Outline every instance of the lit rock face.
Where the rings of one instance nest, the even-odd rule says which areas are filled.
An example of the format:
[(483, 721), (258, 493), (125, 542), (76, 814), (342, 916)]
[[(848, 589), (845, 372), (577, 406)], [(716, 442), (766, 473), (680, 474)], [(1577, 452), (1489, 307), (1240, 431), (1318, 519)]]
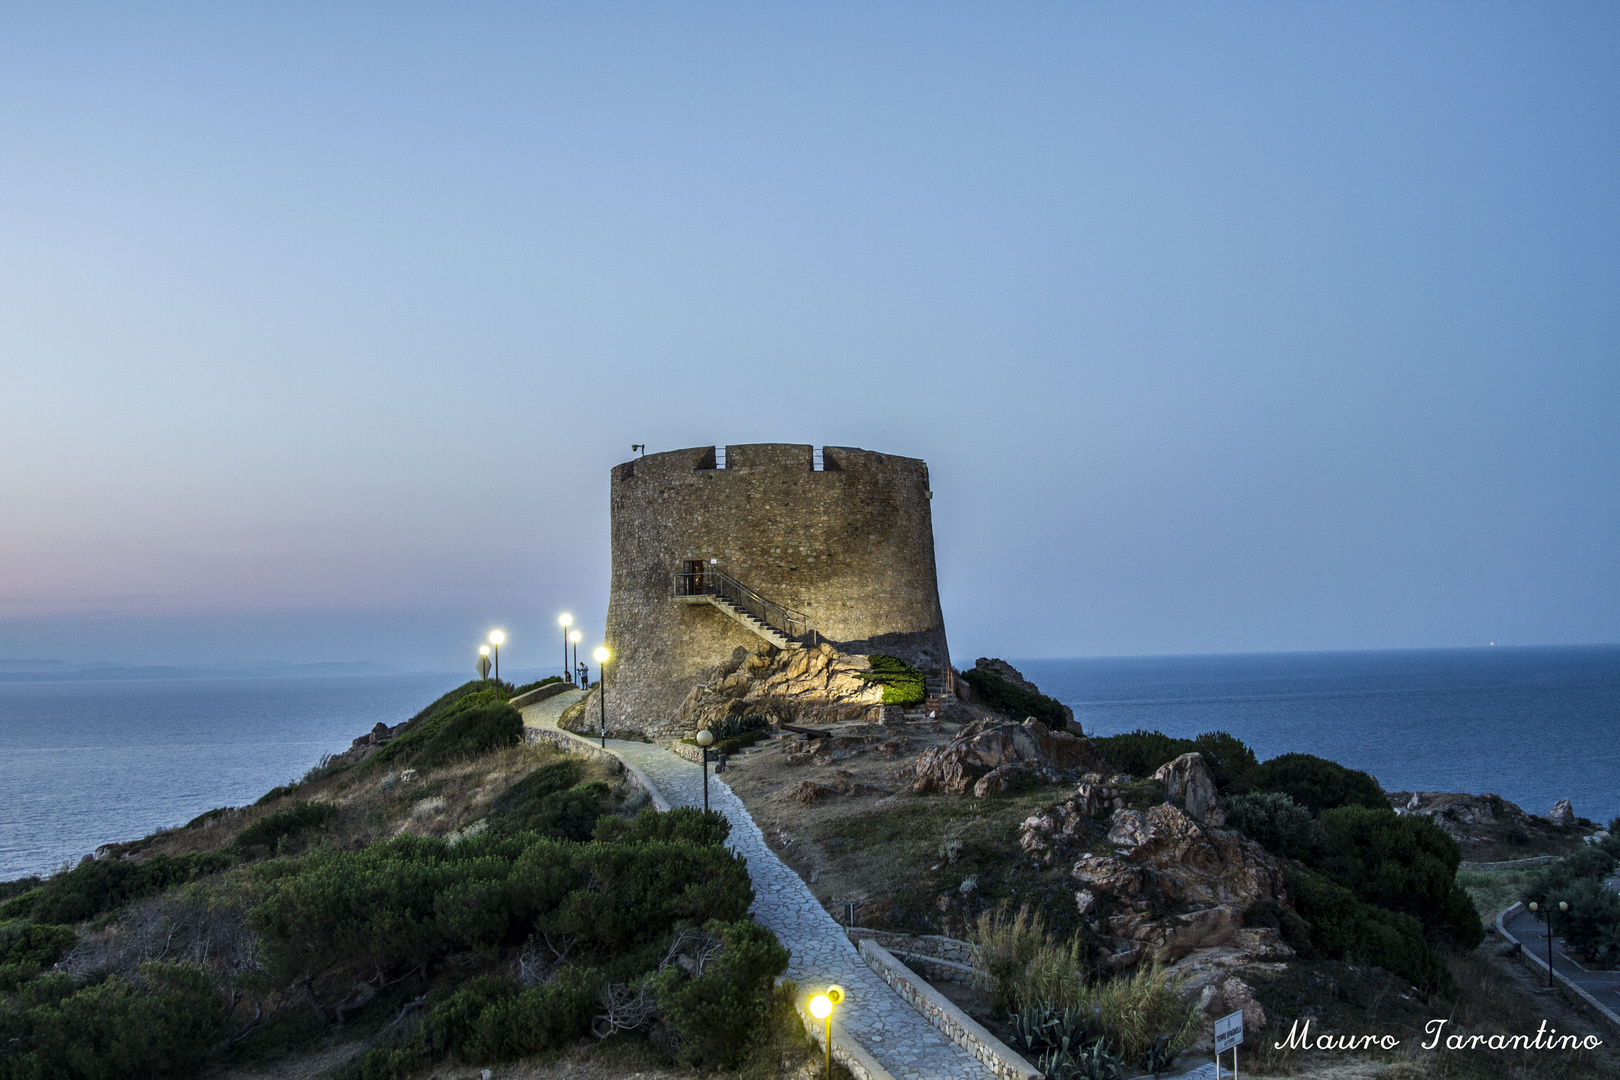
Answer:
[(1205, 760), (1200, 753), (1191, 751), (1160, 767), (1153, 777), (1165, 785), (1167, 801), (1182, 806), (1194, 819), (1216, 827), (1225, 826), (1225, 814), (1220, 802), (1216, 784)]
[(964, 794), (970, 791), (977, 797), (1000, 793), (1024, 777), (1037, 777), (1056, 783), (1100, 766), (1102, 759), (1088, 739), (1065, 732), (1054, 732), (1033, 718), (1020, 723), (987, 717), (968, 726), (951, 743), (925, 752), (913, 766), (913, 791)]
[(877, 718), (882, 710), (882, 687), (861, 676), (871, 668), (866, 656), (841, 653), (825, 642), (816, 648), (768, 654), (743, 652), (707, 682), (694, 686), (680, 706), (679, 731), (691, 732), (728, 717), (759, 715), (776, 722), (810, 725)]
[(1548, 816), (1549, 820), (1558, 827), (1569, 827), (1574, 825), (1575, 819), (1571, 801), (1567, 798), (1558, 800), (1554, 805)]

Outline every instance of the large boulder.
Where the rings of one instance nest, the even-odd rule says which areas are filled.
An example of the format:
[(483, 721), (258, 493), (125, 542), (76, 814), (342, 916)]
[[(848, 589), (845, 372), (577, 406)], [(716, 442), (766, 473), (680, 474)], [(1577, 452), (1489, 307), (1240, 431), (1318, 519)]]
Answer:
[[(1150, 955), (1170, 963), (1195, 951), (1230, 946), (1250, 932), (1242, 927), (1244, 911), (1260, 900), (1289, 905), (1284, 864), (1239, 833), (1195, 820), (1185, 809), (1166, 803), (1144, 810), (1117, 808), (1102, 821), (1085, 815), (1086, 800), (1075, 798), (1031, 816), (1022, 824), (1021, 847), (1034, 861), (1050, 865), (1070, 846), (1089, 845), (1075, 860), (1070, 871), (1079, 913), (1106, 942), (1112, 967), (1128, 966)], [(1288, 950), (1277, 941), (1273, 944), (1285, 955)]]
[(681, 731), (695, 731), (728, 718), (758, 715), (775, 721), (811, 726), (854, 721), (875, 721), (883, 717), (882, 686), (863, 677), (871, 668), (866, 656), (840, 652), (825, 642), (813, 648), (750, 654), (740, 648), (731, 662), (716, 669), (709, 680), (692, 687), (681, 707), (678, 726)]
[(1154, 779), (1165, 784), (1167, 801), (1182, 806), (1190, 816), (1199, 821), (1217, 827), (1225, 825), (1225, 817), (1214, 778), (1202, 754), (1191, 751), (1160, 767), (1154, 774)]
[(913, 791), (963, 794), (970, 791), (978, 797), (1001, 792), (1020, 779), (1034, 778), (1059, 783), (1101, 766), (1101, 757), (1088, 739), (1065, 732), (1055, 732), (1031, 717), (1022, 723), (987, 717), (967, 726), (951, 743), (925, 752), (912, 767)]
[(1575, 823), (1575, 817), (1570, 799), (1559, 799), (1554, 805), (1548, 816), (1552, 824), (1561, 828), (1572, 827)]

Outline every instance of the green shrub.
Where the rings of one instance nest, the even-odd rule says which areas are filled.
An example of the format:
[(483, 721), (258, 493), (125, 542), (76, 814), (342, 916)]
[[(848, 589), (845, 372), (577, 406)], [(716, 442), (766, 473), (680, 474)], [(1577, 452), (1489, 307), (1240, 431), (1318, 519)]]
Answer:
[(45, 880), (36, 876), (31, 876), (7, 882), (0, 883), (0, 902), (6, 901), (44, 886)]
[(337, 818), (339, 811), (334, 804), (322, 802), (299, 802), (273, 812), (247, 826), (236, 834), (232, 842), (238, 849), (265, 848), (276, 851), (288, 840), (295, 839), (312, 830), (323, 828)]
[(1392, 810), (1347, 806), (1324, 811), (1320, 817), (1321, 851), (1314, 865), (1370, 904), (1412, 916), (1422, 924), (1430, 941), (1447, 947), (1473, 949), (1484, 940), (1480, 915), (1468, 893), (1454, 880), (1461, 856), (1455, 841), (1431, 820), (1417, 816), (1397, 816)]
[(1362, 806), (1372, 809), (1388, 809), (1390, 804), (1375, 779), (1368, 773), (1347, 768), (1335, 762), (1308, 754), (1290, 753), (1270, 759), (1258, 766), (1251, 775), (1254, 790), (1279, 792), (1289, 795), (1294, 802), (1318, 816), (1326, 809), (1348, 806)]
[(660, 842), (685, 842), (707, 846), (722, 846), (729, 835), (730, 823), (720, 812), (700, 810), (694, 807), (679, 807), (666, 812), (644, 808), (634, 819), (602, 818), (597, 824), (595, 840), (631, 843)]
[(1068, 722), (1068, 713), (1062, 704), (1045, 695), (1023, 689), (984, 669), (974, 668), (961, 673), (961, 678), (973, 688), (974, 699), (995, 713), (1018, 720), (1033, 716), (1053, 730), (1062, 730)]
[(225, 1001), (206, 972), (193, 966), (152, 963), (142, 965), (137, 983), (112, 978), (82, 987), (63, 976), (43, 976), (28, 983), (28, 992), (12, 1009), (0, 1010), (0, 1076), (10, 1078), (63, 1078), (67, 1080), (109, 1080), (114, 1077), (175, 1077), (193, 1075), (223, 1033), (228, 1017)]
[(860, 677), (882, 685), (882, 700), (884, 704), (906, 705), (921, 703), (926, 700), (926, 682), (921, 672), (898, 658), (882, 654), (873, 654), (868, 657), (870, 669)]
[(124, 859), (87, 860), (71, 871), (51, 878), (41, 887), (0, 903), (0, 919), (26, 918), (39, 923), (74, 924), (167, 889), (231, 867), (236, 857), (223, 851), (176, 855), (155, 855), (140, 861)]
[(39, 967), (48, 967), (56, 963), (77, 942), (77, 935), (70, 926), (19, 922), (0, 924), (0, 965), (33, 965)]
[(722, 943), (695, 979), (676, 966), (665, 968), (654, 978), (657, 1001), (666, 1023), (678, 1033), (681, 1043), (681, 1057), (686, 1064), (707, 1068), (733, 1067), (745, 1057), (755, 1036), (767, 1027), (772, 1006), (774, 978), (786, 970), (790, 955), (769, 929), (747, 920), (724, 922), (712, 919), (704, 928)]
[(1425, 942), (1422, 924), (1412, 916), (1387, 910), (1359, 899), (1353, 891), (1312, 870), (1291, 874), (1288, 883), (1297, 912), (1309, 923), (1311, 945), (1326, 958), (1373, 964), (1404, 978), (1422, 990), (1454, 995), (1456, 989), (1445, 960)]
[(718, 846), (648, 839), (579, 843), (541, 838), (527, 832), (508, 837), (492, 830), (451, 845), (438, 839), (403, 837), (355, 851), (321, 851), (298, 860), (257, 864), (253, 880), (258, 900), (248, 919), (261, 938), (265, 968), (282, 984), (317, 977), (334, 991), (353, 984), (354, 978), (430, 965), (454, 952), (497, 949), (518, 944), (536, 932), (573, 943), (571, 956), (594, 962), (643, 947), (679, 922), (743, 918), (754, 896), (743, 860)]
[(1274, 854), (1310, 863), (1314, 861), (1320, 846), (1320, 830), (1309, 811), (1297, 805), (1288, 795), (1278, 792), (1256, 792), (1230, 796), (1225, 801), (1226, 822), (1228, 826), (1239, 830)]
[(1542, 918), (1561, 901), (1570, 903), (1570, 911), (1556, 914), (1556, 927), (1572, 948), (1580, 952), (1590, 961), (1604, 967), (1615, 967), (1620, 961), (1620, 897), (1607, 889), (1602, 881), (1615, 870), (1617, 861), (1608, 843), (1584, 847), (1554, 863), (1534, 871), (1525, 883), (1522, 900), (1536, 903), (1542, 909), (1537, 918)]
[[(503, 684), (474, 681), (444, 696), (408, 722), (404, 730), (364, 762), (361, 768), (368, 771), (409, 766), (424, 769), (514, 743), (521, 738), (522, 726), (521, 716), (507, 705), (508, 691)], [(465, 719), (469, 714), (479, 714), (471, 719)]]
[(1159, 732), (1139, 730), (1092, 740), (1103, 756), (1117, 771), (1140, 777), (1150, 777), (1162, 766), (1187, 753), (1198, 752), (1203, 756), (1220, 791), (1236, 793), (1248, 790), (1257, 763), (1253, 751), (1234, 736), (1220, 731), (1204, 733), (1192, 739), (1174, 738)]
[(1128, 1064), (1140, 1065), (1156, 1044), (1171, 1056), (1191, 1043), (1199, 1034), (1201, 1017), (1195, 1001), (1183, 1003), (1178, 993), (1179, 985), (1156, 966), (1139, 965), (1134, 973), (1116, 977), (1088, 988), (1080, 1004), (1080, 1013), (1089, 1017), (1090, 1033), (1097, 1043), (1113, 1045)]

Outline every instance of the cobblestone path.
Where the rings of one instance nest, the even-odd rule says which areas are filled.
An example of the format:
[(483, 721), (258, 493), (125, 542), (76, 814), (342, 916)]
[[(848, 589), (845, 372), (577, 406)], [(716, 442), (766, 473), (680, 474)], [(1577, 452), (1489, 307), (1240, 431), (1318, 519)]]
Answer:
[[(862, 961), (844, 932), (814, 897), (805, 882), (775, 855), (741, 801), (722, 780), (709, 775), (709, 805), (731, 822), (730, 844), (746, 859), (756, 896), (750, 914), (773, 931), (792, 954), (787, 974), (805, 991), (817, 991), (834, 982), (844, 987), (849, 996), (834, 1018), (898, 1080), (930, 1080), (934, 1078), (993, 1080), (995, 1074), (930, 1024)], [(644, 773), (672, 806), (703, 805), (701, 768), (656, 745), (608, 739), (607, 748)], [(576, 700), (574, 693), (567, 693), (523, 711), (526, 725), (553, 727), (566, 702), (542, 715), (538, 710), (564, 699)]]

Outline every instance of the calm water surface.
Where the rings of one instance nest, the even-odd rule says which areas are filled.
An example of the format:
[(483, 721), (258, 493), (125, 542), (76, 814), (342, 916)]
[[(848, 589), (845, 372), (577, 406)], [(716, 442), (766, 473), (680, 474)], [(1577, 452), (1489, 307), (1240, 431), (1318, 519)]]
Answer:
[(1262, 760), (1291, 750), (1319, 755), (1372, 773), (1387, 790), (1494, 792), (1534, 813), (1546, 814), (1558, 798), (1571, 798), (1577, 814), (1604, 823), (1620, 813), (1620, 646), (1572, 648), (1491, 649), (1025, 661), (1017, 666), (1045, 692), (1070, 705), (1088, 734), (1108, 735), (1146, 727), (1181, 737), (1222, 729), (1246, 741)]
[(66, 683), (0, 683), (0, 880), (51, 870), (110, 841), (135, 839), (164, 827), (181, 824), (215, 806), (248, 804), (272, 787), (302, 775), (326, 753), (341, 751), (380, 720), (391, 724), (410, 717), (437, 696), (465, 680), (457, 675), (403, 675), (370, 677), (169, 680)]

